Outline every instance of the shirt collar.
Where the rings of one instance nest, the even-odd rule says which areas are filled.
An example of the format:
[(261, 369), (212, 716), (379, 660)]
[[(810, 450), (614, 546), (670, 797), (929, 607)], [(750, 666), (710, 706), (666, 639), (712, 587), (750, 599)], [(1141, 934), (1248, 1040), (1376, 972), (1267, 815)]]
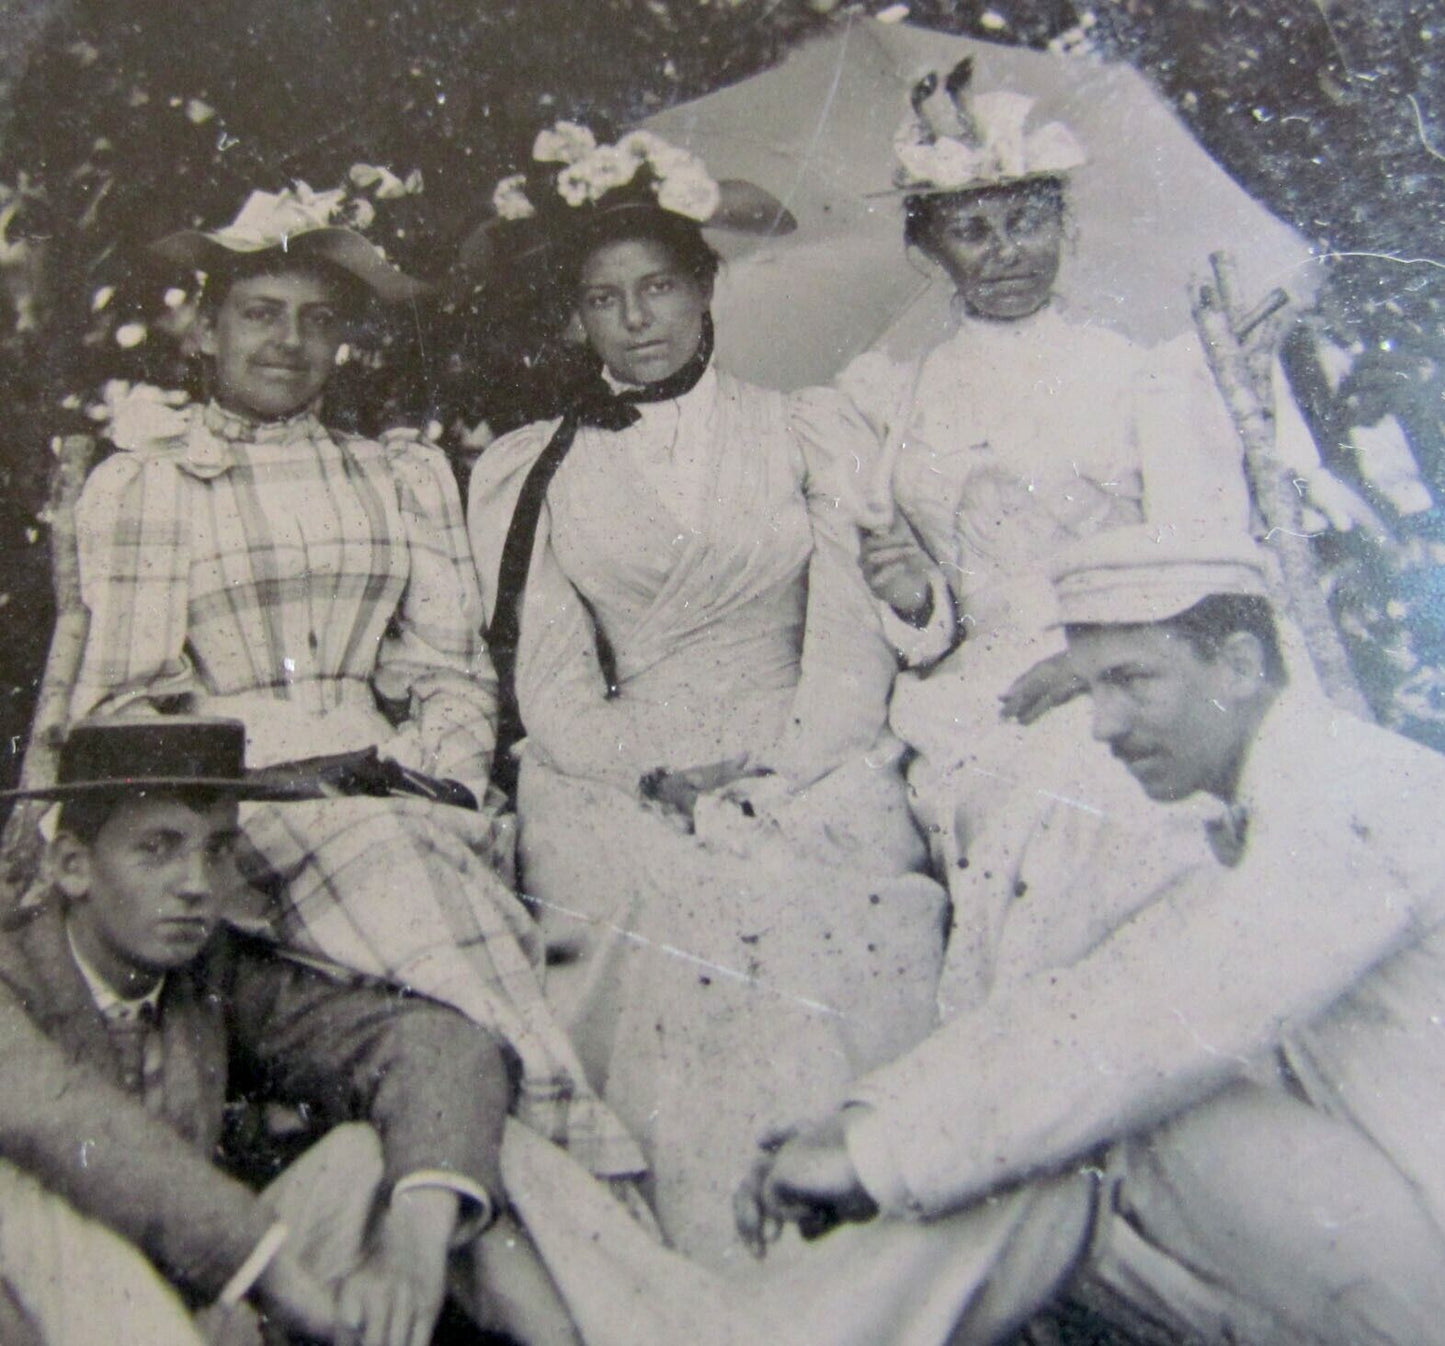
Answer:
[(257, 422), (222, 408), (217, 402), (211, 401), (203, 409), (202, 422), (206, 429), (228, 443), (282, 443), (316, 437), (324, 432), (316, 413), (318, 407), (312, 406), (293, 416), (274, 421)]
[(120, 996), (82, 954), (74, 938), (73, 931), (67, 921), (66, 935), (71, 955), (86, 984), (97, 1009), (103, 1017), (128, 1019), (138, 1017), (147, 1005), (153, 1012), (158, 1011), (160, 998), (165, 986), (164, 976), (143, 996), (128, 999)]
[(1235, 804), (1245, 809), (1252, 817), (1259, 806), (1272, 796), (1275, 781), (1292, 770), (1299, 755), (1298, 744), (1307, 742), (1313, 726), (1319, 725), (1321, 716), (1328, 718), (1334, 710), (1322, 694), (1313, 694), (1290, 683), (1281, 689), (1261, 719), (1246, 754), (1236, 791)]
[[(716, 386), (717, 378), (715, 363), (710, 362), (693, 387), (672, 401), (678, 404), (685, 404), (706, 398)], [(620, 394), (643, 386), (617, 379), (604, 367), (601, 375), (613, 393)], [(636, 403), (637, 409), (645, 414), (649, 408), (668, 405), (667, 403)]]

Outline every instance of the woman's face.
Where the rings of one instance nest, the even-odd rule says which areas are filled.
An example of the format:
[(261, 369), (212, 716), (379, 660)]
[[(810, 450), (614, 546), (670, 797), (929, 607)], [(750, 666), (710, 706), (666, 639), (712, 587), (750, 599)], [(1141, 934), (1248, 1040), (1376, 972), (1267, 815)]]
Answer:
[(1047, 304), (1059, 268), (1063, 231), (1063, 203), (1060, 191), (1036, 184), (988, 189), (938, 201), (925, 238), (925, 249), (947, 271), (970, 314), (1004, 322), (1024, 318)]
[(711, 300), (711, 288), (681, 271), (667, 246), (652, 239), (624, 239), (599, 245), (588, 257), (582, 269), (575, 313), (590, 345), (616, 379), (633, 384), (651, 384), (672, 376), (694, 355), (702, 338), (703, 322)]
[(320, 396), (335, 366), (346, 323), (334, 288), (325, 278), (300, 271), (254, 276), (234, 281), (216, 311), (202, 318), (200, 350), (214, 359), (215, 399), (228, 410), (259, 420), (281, 419), (302, 411)]

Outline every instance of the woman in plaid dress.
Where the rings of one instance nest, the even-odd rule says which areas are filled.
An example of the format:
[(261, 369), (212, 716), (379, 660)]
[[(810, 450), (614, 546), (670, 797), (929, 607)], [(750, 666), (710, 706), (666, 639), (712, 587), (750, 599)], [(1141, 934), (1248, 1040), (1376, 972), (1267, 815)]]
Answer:
[(637, 1172), (641, 1161), (619, 1124), (588, 1094), (568, 1042), (541, 1004), (531, 918), (495, 870), (510, 870), (510, 835), (484, 800), (494, 738), (495, 680), (480, 634), (481, 605), (455, 481), (441, 452), (404, 431), (373, 441), (326, 430), (317, 412), (348, 323), (368, 291), (386, 302), (412, 298), (424, 288), (392, 268), (360, 233), (328, 225), (330, 196), (254, 193), (233, 225), (214, 233), (176, 233), (155, 246), (163, 257), (210, 276), (194, 339), (210, 366), (212, 400), (178, 407), (132, 395), (111, 420), (119, 450), (94, 471), (78, 508), (82, 585), (91, 625), (72, 716), (173, 707), (242, 719), (256, 764), (376, 748), (383, 757), (471, 792), (473, 808), (418, 798), (351, 797), (251, 807), (243, 820), (253, 854), (249, 876), (276, 897), (269, 921), (282, 943), (445, 1000), (506, 1039), (524, 1066), (518, 1113), (600, 1175)]

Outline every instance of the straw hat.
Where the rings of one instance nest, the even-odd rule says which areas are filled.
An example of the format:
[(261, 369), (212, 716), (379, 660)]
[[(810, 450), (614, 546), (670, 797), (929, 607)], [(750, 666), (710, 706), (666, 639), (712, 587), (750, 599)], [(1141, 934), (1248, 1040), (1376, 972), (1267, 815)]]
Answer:
[(590, 128), (561, 120), (537, 135), (528, 169), (502, 178), (492, 195), (493, 216), (474, 229), (459, 250), (458, 270), (485, 280), (495, 273), (504, 257), (510, 264), (538, 258), (594, 228), (601, 217), (623, 211), (676, 217), (700, 228), (763, 236), (785, 235), (796, 229), (796, 220), (770, 191), (741, 179), (713, 180), (701, 159), (646, 130), (630, 132), (613, 144), (598, 144)]
[(319, 193), (300, 182), (278, 193), (252, 191), (233, 222), (211, 232), (191, 229), (174, 232), (151, 245), (151, 251), (176, 265), (208, 273), (221, 271), (238, 257), (254, 257), (271, 251), (287, 258), (320, 259), (337, 266), (357, 279), (383, 302), (397, 303), (415, 299), (430, 290), (430, 285), (405, 275), (387, 260), (384, 251), (356, 229), (332, 222), (347, 201), (345, 188)]
[(234, 719), (180, 716), (95, 718), (72, 725), (61, 748), (56, 783), (50, 786), (0, 791), (0, 799), (34, 798), (60, 800), (82, 796), (168, 790), (198, 790), (236, 799), (263, 800), (318, 797), (323, 793), (314, 782), (295, 781), (265, 772), (249, 772), (244, 765), (245, 725)]
[(1070, 129), (1056, 121), (1029, 130), (1028, 123), (1036, 100), (1013, 90), (968, 94), (974, 67), (967, 57), (945, 76), (936, 71), (926, 74), (914, 86), (910, 100), (912, 109), (895, 134), (893, 146), (897, 164), (894, 176), (894, 190), (911, 195), (965, 192), (1046, 177), (1058, 177), (1087, 162), (1085, 151)]

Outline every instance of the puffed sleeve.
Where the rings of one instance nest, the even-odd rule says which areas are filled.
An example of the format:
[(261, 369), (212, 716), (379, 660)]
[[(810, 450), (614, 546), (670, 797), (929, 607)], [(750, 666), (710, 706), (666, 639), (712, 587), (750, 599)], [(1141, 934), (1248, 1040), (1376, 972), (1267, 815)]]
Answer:
[[(598, 655), (594, 622), (582, 599), (561, 568), (550, 543), (550, 515), (545, 503), (540, 515), (523, 597), (516, 671), (518, 701), (530, 751), (540, 753), (563, 774), (604, 779), (629, 790), (636, 786), (640, 772), (637, 728), (628, 702), (612, 698)], [(557, 426), (555, 421), (526, 426), (496, 441), (483, 455), (471, 477), (468, 518), (488, 622), (495, 612), (498, 576), (506, 537), (525, 478)]]
[(876, 350), (869, 350), (855, 357), (835, 378), (834, 386), (845, 395), (869, 425), (880, 443), (900, 431), (900, 421), (906, 419), (911, 411), (911, 393), (917, 381), (916, 368)]
[[(899, 510), (893, 480), (896, 462), (906, 450), (905, 431), (920, 378), (920, 364), (897, 361), (878, 351), (867, 351), (855, 358), (833, 382), (867, 423), (873, 435), (873, 458), (859, 466), (860, 525), (881, 528), (887, 519), (895, 520)], [(937, 661), (953, 647), (957, 632), (954, 604), (943, 570), (920, 541), (920, 554), (931, 564), (929, 618), (921, 628), (900, 617), (882, 600), (875, 601), (885, 634), (906, 667), (922, 667)], [(908, 527), (918, 536), (910, 520)]]
[(447, 461), (439, 450), (405, 435), (388, 435), (385, 446), (408, 542), (409, 574), (402, 600), (380, 651), (374, 681), (381, 697), (410, 704), (410, 719), (386, 750), (404, 764), (435, 775), (485, 784), (495, 737), (496, 683), (481, 631), (482, 608), (458, 490)]
[(186, 650), (190, 552), (188, 492), (193, 484), (171, 459), (119, 451), (92, 471), (76, 508), (76, 524), (82, 598), (89, 613), (89, 626), (81, 669), (72, 697), (70, 714), (74, 719), (102, 710), (119, 710), (148, 697), (184, 695), (198, 688)]
[(888, 697), (896, 667), (895, 657), (883, 634), (875, 602), (861, 575), (855, 514), (849, 507), (850, 480), (858, 460), (873, 452), (873, 436), (867, 424), (841, 393), (811, 388), (788, 397), (788, 427), (800, 449), (804, 468), (804, 486), (813, 536), (813, 552), (808, 569), (808, 597), (800, 677), (789, 726), (763, 763), (802, 787), (874, 743), (885, 724)]

